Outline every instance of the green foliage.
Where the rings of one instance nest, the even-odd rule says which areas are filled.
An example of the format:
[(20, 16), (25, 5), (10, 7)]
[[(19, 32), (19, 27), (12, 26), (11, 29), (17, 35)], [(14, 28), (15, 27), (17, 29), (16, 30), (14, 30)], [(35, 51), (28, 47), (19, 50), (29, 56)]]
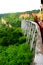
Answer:
[(26, 36), (23, 36), (19, 38), (19, 44), (21, 44), (25, 42), (26, 42)]
[[(24, 18), (20, 19), (19, 20), (19, 15), (23, 12), (19, 13), (14, 14), (16, 13), (4, 14), (0, 15), (0, 19), (2, 17), (6, 20), (6, 24), (9, 25), (9, 24), (13, 27), (10, 28), (4, 24), (3, 25), (0, 21), (0, 65), (30, 65), (30, 64), (32, 61), (33, 55), (33, 51), (30, 51), (30, 47), (28, 43), (26, 43), (26, 35), (25, 37), (22, 33), (21, 27), (20, 29), (21, 25), (21, 20), (24, 19)], [(25, 18), (25, 21), (26, 19), (31, 20), (35, 19), (32, 17), (28, 17), (30, 18)], [(26, 12), (31, 14), (32, 12), (33, 11), (28, 11)], [(37, 11), (38, 12), (39, 12), (39, 10)], [(25, 13), (24, 11), (23, 13)], [(35, 11), (35, 12), (36, 12), (36, 11)]]
[(8, 17), (4, 17), (5, 21), (6, 19), (7, 24), (9, 24), (13, 26), (14, 27), (21, 27), (21, 19), (20, 21), (19, 16), (18, 18), (16, 14), (9, 14), (9, 16)]
[(30, 52), (29, 44), (27, 43), (25, 43), (18, 46), (14, 45), (12, 45), (8, 46), (7, 48), (3, 50), (2, 48), (2, 51), (0, 53), (0, 65), (30, 65), (31, 61), (32, 63), (32, 59), (33, 55), (31, 50)]
[[(40, 12), (39, 8), (38, 10), (35, 10), (23, 12), (11, 13), (4, 14), (0, 14), (0, 18), (3, 17), (8, 17), (9, 15), (13, 17), (13, 16), (18, 17), (19, 17), (20, 14), (24, 13), (31, 14), (32, 12), (36, 13)], [(16, 15), (15, 16), (15, 14), (16, 14)]]
[(23, 36), (21, 28), (9, 28), (7, 27), (3, 28), (4, 27), (0, 28), (0, 45), (7, 46), (10, 44), (14, 44), (19, 42), (19, 38)]
[(23, 19), (28, 20), (34, 21), (34, 17), (32, 16), (28, 17)]

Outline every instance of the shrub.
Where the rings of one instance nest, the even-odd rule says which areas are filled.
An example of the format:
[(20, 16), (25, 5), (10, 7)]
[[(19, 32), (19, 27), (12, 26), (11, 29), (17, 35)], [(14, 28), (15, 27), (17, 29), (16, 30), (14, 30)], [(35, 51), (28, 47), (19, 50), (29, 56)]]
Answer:
[(8, 46), (5, 51), (5, 48), (0, 54), (0, 65), (30, 65), (31, 61), (32, 63), (32, 59), (33, 55), (31, 50), (30, 52), (29, 44), (28, 43), (24, 43), (18, 46), (14, 45), (12, 45)]
[(26, 36), (23, 36), (19, 38), (19, 44), (21, 44), (25, 42), (26, 42)]
[(11, 44), (14, 44), (18, 42), (20, 37), (23, 36), (21, 28), (10, 28), (4, 27), (6, 28), (0, 28), (0, 45), (7, 46)]

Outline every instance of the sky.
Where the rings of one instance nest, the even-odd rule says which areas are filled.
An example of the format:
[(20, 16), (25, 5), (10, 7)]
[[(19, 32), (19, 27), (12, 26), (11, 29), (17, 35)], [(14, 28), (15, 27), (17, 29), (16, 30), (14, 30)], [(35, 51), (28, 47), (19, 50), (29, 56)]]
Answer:
[(0, 14), (4, 13), (8, 13), (21, 12), (28, 11), (36, 9), (40, 9), (40, 4), (41, 6), (40, 1), (41, 0), (0, 0)]

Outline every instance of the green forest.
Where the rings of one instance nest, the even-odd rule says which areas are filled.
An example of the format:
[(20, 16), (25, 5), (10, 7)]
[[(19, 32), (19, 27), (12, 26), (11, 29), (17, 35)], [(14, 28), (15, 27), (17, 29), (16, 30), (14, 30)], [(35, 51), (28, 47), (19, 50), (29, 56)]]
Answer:
[[(30, 51), (30, 44), (26, 42), (26, 36), (23, 35), (21, 27), (21, 22), (24, 18), (21, 19), (19, 18), (20, 14), (25, 13), (29, 14), (27, 13), (32, 14), (30, 13), (35, 12), (37, 13), (41, 10), (33, 10), (33, 11), (19, 12), (15, 13), (1, 14), (0, 15), (0, 65), (30, 65), (33, 59), (33, 50)], [(1, 19), (3, 19), (7, 22), (4, 24), (3, 24)], [(31, 17), (25, 19), (31, 20), (35, 19), (33, 18), (35, 17), (29, 18)]]

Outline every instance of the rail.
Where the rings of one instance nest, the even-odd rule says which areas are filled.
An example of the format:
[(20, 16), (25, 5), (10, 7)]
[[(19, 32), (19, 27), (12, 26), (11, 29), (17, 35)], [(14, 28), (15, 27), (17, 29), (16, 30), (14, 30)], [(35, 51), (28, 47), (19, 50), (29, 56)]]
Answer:
[(39, 26), (37, 25), (38, 24), (32, 21), (26, 20), (22, 20), (21, 22), (21, 26), (23, 34), (26, 35), (27, 39), (26, 37), (26, 43), (27, 41), (30, 45), (30, 50), (33, 50), (31, 49), (36, 47), (36, 45), (40, 44), (41, 45), (42, 44), (42, 40), (40, 30)]

